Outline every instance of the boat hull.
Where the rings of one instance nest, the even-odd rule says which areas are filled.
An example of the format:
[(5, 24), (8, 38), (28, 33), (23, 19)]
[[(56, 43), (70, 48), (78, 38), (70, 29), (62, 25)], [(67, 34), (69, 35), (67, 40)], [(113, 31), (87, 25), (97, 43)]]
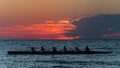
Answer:
[(112, 53), (112, 52), (98, 51), (82, 51), (78, 52), (72, 51), (63, 52), (61, 51), (55, 52), (49, 51), (43, 52), (35, 51), (37, 52), (24, 51), (9, 51), (6, 53), (11, 54), (18, 54), (18, 55), (22, 54), (26, 54), (37, 55), (43, 55), (47, 54), (45, 55), (52, 54), (50, 55), (61, 54), (103, 54)]

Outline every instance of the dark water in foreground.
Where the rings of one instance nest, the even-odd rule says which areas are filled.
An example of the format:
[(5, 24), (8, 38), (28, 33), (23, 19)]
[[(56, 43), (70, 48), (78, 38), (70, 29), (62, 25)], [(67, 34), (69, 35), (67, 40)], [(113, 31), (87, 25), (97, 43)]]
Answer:
[[(47, 41), (29, 40), (0, 40), (0, 68), (120, 68), (120, 40), (83, 40), (65, 41)], [(58, 50), (63, 50), (63, 46), (65, 46), (70, 50), (74, 50), (74, 47), (77, 46), (82, 50), (84, 50), (85, 46), (89, 46), (92, 50), (105, 51), (113, 51), (113, 53), (109, 54), (105, 54), (83, 55), (82, 54), (78, 55), (8, 55), (7, 52), (9, 50), (30, 50), (30, 47), (35, 47), (36, 50), (40, 50), (41, 45), (42, 46), (45, 46), (43, 47), (47, 49), (45, 50), (52, 50), (50, 49), (54, 46), (57, 47)]]

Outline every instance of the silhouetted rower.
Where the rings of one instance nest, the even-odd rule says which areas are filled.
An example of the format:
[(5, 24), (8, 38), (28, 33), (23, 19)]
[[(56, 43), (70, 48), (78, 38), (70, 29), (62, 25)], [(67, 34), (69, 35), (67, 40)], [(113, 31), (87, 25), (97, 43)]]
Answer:
[(45, 52), (44, 48), (42, 47), (41, 46), (41, 51), (44, 52)]
[(53, 52), (57, 52), (57, 50), (54, 46), (53, 48)]
[(89, 52), (90, 50), (88, 46), (87, 45), (85, 51)]
[(65, 46), (64, 47), (64, 51), (67, 52), (67, 50)]
[(75, 47), (76, 51), (79, 52), (80, 51), (78, 47)]
[(31, 47), (33, 54), (35, 51), (33, 47), (32, 47)]

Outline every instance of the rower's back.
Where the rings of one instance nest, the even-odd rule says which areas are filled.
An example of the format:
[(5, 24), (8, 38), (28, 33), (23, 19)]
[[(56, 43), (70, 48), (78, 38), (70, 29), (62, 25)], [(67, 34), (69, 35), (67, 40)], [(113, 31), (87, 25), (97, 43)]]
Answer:
[(77, 47), (75, 47), (76, 51), (79, 52), (80, 52), (79, 48)]
[(41, 51), (44, 52), (45, 52), (44, 47), (41, 47)]
[(31, 49), (34, 54), (35, 52), (35, 50), (32, 46)]
[(86, 52), (90, 52), (90, 50), (88, 46), (86, 46), (85, 50)]
[(53, 52), (57, 52), (57, 50), (54, 46), (53, 48)]
[(64, 47), (64, 51), (67, 52), (67, 50), (65, 46)]

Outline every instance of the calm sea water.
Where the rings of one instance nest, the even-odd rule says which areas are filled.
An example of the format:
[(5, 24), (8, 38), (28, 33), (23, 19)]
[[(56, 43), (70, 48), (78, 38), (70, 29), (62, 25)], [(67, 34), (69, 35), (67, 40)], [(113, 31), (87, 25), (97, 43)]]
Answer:
[[(82, 40), (64, 41), (48, 41), (30, 40), (0, 40), (0, 68), (120, 68), (120, 40)], [(59, 50), (63, 50), (63, 46), (65, 46), (70, 50), (74, 50), (76, 46), (79, 47), (80, 50), (84, 50), (84, 48), (88, 45), (91, 50), (106, 51), (113, 51), (113, 53), (109, 54), (98, 54), (82, 55), (84, 54), (76, 55), (9, 55), (8, 56), (7, 51), (12, 50), (30, 50), (30, 47), (34, 47), (35, 49), (39, 51), (41, 46), (42, 46), (47, 50), (51, 50), (53, 46), (57, 48)]]

